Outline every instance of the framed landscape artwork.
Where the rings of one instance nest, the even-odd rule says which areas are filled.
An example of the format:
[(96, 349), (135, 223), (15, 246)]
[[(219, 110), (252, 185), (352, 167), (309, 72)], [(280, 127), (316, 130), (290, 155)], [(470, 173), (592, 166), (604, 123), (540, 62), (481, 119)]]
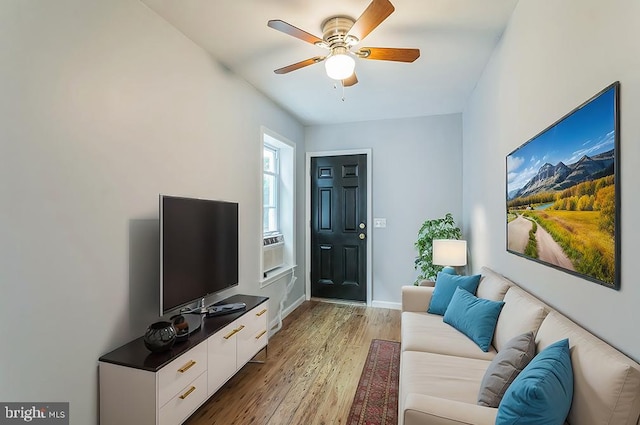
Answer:
[(506, 159), (507, 251), (612, 288), (620, 289), (620, 227), (619, 138), (619, 82), (615, 82), (555, 123), (509, 154)]

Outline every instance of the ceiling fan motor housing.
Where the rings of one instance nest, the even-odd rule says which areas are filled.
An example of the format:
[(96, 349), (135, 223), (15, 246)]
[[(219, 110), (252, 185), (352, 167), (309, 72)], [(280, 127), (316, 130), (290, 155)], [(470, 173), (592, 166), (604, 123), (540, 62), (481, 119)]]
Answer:
[(344, 16), (335, 16), (324, 21), (322, 25), (323, 39), (328, 45), (332, 49), (336, 47), (344, 47), (348, 48), (358, 43), (360, 41), (355, 37), (347, 34), (355, 22), (352, 18)]

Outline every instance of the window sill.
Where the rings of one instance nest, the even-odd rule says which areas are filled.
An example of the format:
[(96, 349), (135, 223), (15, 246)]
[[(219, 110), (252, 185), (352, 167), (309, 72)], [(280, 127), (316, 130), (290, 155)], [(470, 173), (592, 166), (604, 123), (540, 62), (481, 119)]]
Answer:
[(281, 279), (289, 274), (293, 274), (293, 271), (296, 267), (296, 265), (284, 265), (268, 272), (267, 271), (267, 276), (259, 280), (260, 288), (264, 288), (264, 287), (268, 286), (276, 281)]

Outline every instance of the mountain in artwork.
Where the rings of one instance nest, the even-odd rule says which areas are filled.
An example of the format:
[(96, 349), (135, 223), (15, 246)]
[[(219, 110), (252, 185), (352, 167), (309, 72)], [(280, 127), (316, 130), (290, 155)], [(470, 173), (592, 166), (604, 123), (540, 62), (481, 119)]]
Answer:
[(590, 157), (586, 155), (582, 156), (577, 162), (567, 165), (562, 162), (554, 165), (546, 163), (539, 169), (537, 174), (530, 179), (522, 188), (509, 194), (509, 199), (529, 196), (541, 193), (561, 191), (580, 183), (593, 180), (613, 174), (615, 160), (613, 148), (612, 150)]

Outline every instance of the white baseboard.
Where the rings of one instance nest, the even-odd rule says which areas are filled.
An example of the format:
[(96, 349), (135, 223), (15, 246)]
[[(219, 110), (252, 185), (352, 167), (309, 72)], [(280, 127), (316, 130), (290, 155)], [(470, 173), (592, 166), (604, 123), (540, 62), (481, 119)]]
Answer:
[[(306, 299), (305, 295), (303, 295), (292, 303), (292, 304), (283, 310), (282, 318), (283, 320), (298, 307), (303, 303)], [(278, 325), (278, 317), (276, 316), (271, 322), (269, 328), (270, 329), (269, 336), (271, 336), (277, 332), (275, 329)]]
[(377, 301), (373, 300), (371, 306), (373, 307), (380, 308), (384, 308), (397, 310), (401, 310), (401, 303), (391, 302), (381, 301)]
[(288, 307), (283, 311), (283, 319), (286, 317), (303, 303), (306, 299), (305, 300), (305, 295), (303, 295), (295, 301)]

